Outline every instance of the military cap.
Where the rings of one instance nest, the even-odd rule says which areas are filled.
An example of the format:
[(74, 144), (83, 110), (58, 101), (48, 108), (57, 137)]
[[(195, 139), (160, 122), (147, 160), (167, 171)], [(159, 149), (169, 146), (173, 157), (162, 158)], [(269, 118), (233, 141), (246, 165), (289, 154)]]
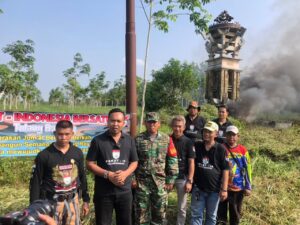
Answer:
[(158, 122), (159, 121), (159, 117), (158, 113), (154, 112), (148, 112), (146, 115), (145, 121), (147, 122), (152, 121)]

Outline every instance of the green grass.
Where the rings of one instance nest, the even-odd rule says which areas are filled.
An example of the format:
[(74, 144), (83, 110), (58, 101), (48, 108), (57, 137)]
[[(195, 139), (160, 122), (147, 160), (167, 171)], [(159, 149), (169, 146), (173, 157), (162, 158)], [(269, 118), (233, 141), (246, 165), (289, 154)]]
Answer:
[[(247, 147), (252, 157), (254, 190), (250, 197), (246, 197), (244, 203), (242, 225), (293, 225), (300, 224), (300, 140), (299, 136), (300, 132), (300, 126), (297, 125), (287, 129), (277, 129), (255, 125), (248, 124), (231, 118), (234, 123), (238, 125), (241, 131), (241, 143)], [(2, 158), (0, 161), (0, 215), (16, 210), (24, 209), (28, 204), (28, 188), (33, 158)], [(176, 216), (176, 195), (174, 191), (169, 195), (169, 205), (167, 213), (169, 224), (175, 224)], [(205, 106), (202, 113), (208, 119), (214, 118), (216, 115), (215, 107), (209, 106)], [(88, 172), (88, 184), (91, 196), (93, 193), (93, 176)], [(91, 204), (92, 208), (90, 216), (85, 220), (85, 224), (94, 224), (93, 205)], [(170, 128), (163, 123), (161, 130), (169, 134)], [(169, 117), (165, 112), (160, 112), (166, 123)], [(105, 113), (110, 109), (103, 109), (98, 112)], [(47, 108), (42, 108), (45, 110), (36, 110), (50, 112)], [(61, 112), (56, 109), (51, 112)], [(88, 113), (97, 113), (92, 110)], [(78, 112), (75, 108), (73, 112)]]
[[(244, 216), (241, 224), (244, 225), (263, 225), (267, 224), (274, 225), (292, 225), (299, 224), (300, 202), (300, 168), (299, 139), (298, 139), (300, 127), (296, 126), (283, 130), (275, 130), (271, 128), (257, 126), (247, 125), (241, 130), (242, 141), (249, 149), (252, 156), (253, 172), (253, 182), (255, 187), (252, 196), (245, 198), (244, 207)], [(28, 204), (28, 186), (33, 158), (18, 158), (8, 159), (4, 158), (0, 160), (0, 197), (1, 201), (0, 208), (0, 215), (11, 211), (25, 208)], [(174, 224), (176, 217), (176, 195), (174, 191), (169, 196), (168, 218), (169, 224)], [(93, 178), (91, 174), (88, 174), (88, 183), (91, 196), (93, 191)], [(91, 214), (86, 222), (93, 221), (93, 215)]]

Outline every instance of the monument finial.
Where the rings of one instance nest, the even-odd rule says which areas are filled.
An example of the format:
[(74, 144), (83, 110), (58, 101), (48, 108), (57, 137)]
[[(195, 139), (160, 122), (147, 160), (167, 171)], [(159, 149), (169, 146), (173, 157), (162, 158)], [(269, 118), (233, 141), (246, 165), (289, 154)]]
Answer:
[(234, 18), (231, 16), (229, 14), (225, 9), (224, 11), (220, 13), (218, 17), (213, 21), (216, 23), (220, 23), (218, 24), (223, 23), (230, 23)]

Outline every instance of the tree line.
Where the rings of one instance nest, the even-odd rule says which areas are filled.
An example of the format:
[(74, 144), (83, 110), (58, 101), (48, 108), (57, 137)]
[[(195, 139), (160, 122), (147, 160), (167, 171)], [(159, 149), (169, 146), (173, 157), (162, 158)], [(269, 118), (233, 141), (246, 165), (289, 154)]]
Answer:
[[(73, 65), (62, 72), (62, 85), (51, 90), (49, 94), (48, 103), (55, 106), (62, 105), (67, 105), (73, 107), (77, 105), (110, 106), (124, 106), (126, 103), (125, 78), (122, 74), (119, 79), (115, 80), (112, 84), (106, 80), (106, 73), (103, 71), (94, 75), (91, 75), (91, 67), (88, 63), (84, 63), (83, 59), (80, 53), (75, 53), (73, 60)], [(172, 58), (160, 69), (151, 71), (152, 80), (147, 82), (148, 86), (145, 97), (147, 110), (157, 110), (164, 108), (173, 109), (191, 99), (201, 100), (203, 97), (205, 83), (204, 72), (205, 66), (194, 63), (181, 62)], [(2, 48), (2, 52), (11, 56), (11, 60), (6, 64), (0, 64), (0, 101), (4, 109), (17, 109), (21, 103), (24, 109), (28, 110), (32, 104), (44, 102), (41, 96), (41, 92), (36, 86), (39, 76), (34, 67), (35, 63), (34, 52), (34, 41), (29, 39), (24, 42), (19, 40)], [(137, 83), (138, 105), (141, 105), (143, 90), (143, 80), (137, 75)], [(91, 76), (88, 85), (83, 87), (78, 78), (83, 76)]]

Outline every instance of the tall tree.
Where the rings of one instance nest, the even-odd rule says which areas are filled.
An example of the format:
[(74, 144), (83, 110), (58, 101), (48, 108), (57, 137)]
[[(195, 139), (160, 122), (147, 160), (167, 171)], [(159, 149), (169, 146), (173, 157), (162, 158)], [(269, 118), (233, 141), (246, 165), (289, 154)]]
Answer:
[(3, 108), (6, 109), (6, 106), (7, 100), (11, 91), (14, 87), (13, 73), (9, 68), (7, 65), (1, 64), (0, 67), (0, 100), (1, 100), (3, 104)]
[(168, 63), (161, 69), (152, 73), (153, 79), (148, 88), (146, 95), (147, 105), (146, 104), (148, 110), (158, 110), (162, 108), (167, 108), (171, 110), (175, 109), (179, 104), (182, 98), (186, 93), (190, 93), (193, 89), (197, 88), (199, 82), (198, 81), (197, 73), (193, 64), (182, 63), (178, 60), (170, 59)]
[(140, 0), (141, 5), (147, 20), (147, 24), (148, 28), (147, 35), (145, 55), (144, 62), (143, 87), (142, 104), (142, 109), (139, 129), (141, 132), (141, 126), (143, 121), (143, 117), (145, 105), (145, 97), (147, 85), (146, 74), (147, 74), (148, 54), (150, 42), (150, 36), (153, 24), (159, 31), (168, 32), (169, 28), (169, 21), (175, 22), (179, 16), (187, 16), (192, 23), (194, 24), (196, 33), (200, 33), (208, 29), (207, 25), (211, 18), (210, 14), (202, 7), (212, 0), (147, 0)]
[(27, 94), (28, 105), (28, 109), (30, 109), (31, 108), (31, 104), (35, 104), (39, 103), (43, 101), (41, 94), (41, 92), (38, 88), (34, 86), (34, 87), (30, 89), (30, 90)]
[(58, 87), (57, 88), (51, 89), (50, 93), (49, 94), (49, 103), (57, 106), (65, 102), (65, 98), (64, 91), (62, 88)]
[(102, 99), (105, 91), (109, 86), (109, 82), (107, 81), (105, 81), (105, 73), (103, 70), (100, 74), (96, 74), (96, 76), (90, 80), (88, 87), (89, 92), (90, 94), (90, 98), (93, 103), (97, 105), (95, 106), (101, 106)]
[(35, 88), (35, 84), (38, 79), (38, 74), (36, 74), (34, 70), (34, 66), (35, 58), (33, 57), (34, 49), (34, 42), (29, 39), (25, 41), (25, 43), (19, 40), (14, 43), (8, 45), (2, 49), (4, 53), (6, 53), (10, 55), (12, 59), (8, 64), (12, 72), (12, 79), (14, 80), (14, 84), (13, 88), (9, 90), (10, 102), (10, 107), (11, 109), (13, 98), (15, 101), (15, 107), (17, 108), (18, 99), (22, 96), (25, 109), (27, 106), (28, 90)]
[(143, 88), (143, 79), (141, 77), (137, 76), (136, 79), (137, 97), (138, 95), (138, 106), (141, 106), (142, 102)]
[(30, 100), (36, 99), (32, 96), (35, 92), (35, 94), (38, 94), (38, 90), (35, 85), (38, 79), (38, 75), (32, 68), (25, 73), (24, 74), (24, 78), (22, 88), (21, 95), (23, 99), (24, 107), (24, 109), (27, 109), (30, 104)]
[(107, 94), (110, 99), (112, 103), (112, 105), (118, 106), (123, 105), (125, 105), (125, 101), (126, 97), (125, 92), (126, 94), (126, 88), (124, 76), (121, 76), (121, 78), (115, 81), (114, 82), (114, 86), (109, 90)]
[(194, 99), (200, 102), (203, 102), (205, 99), (206, 78), (205, 70), (206, 71), (207, 69), (207, 63), (205, 62), (203, 62), (199, 64), (193, 63), (194, 70), (198, 80), (198, 84), (197, 88), (192, 90), (190, 94), (191, 99), (187, 99), (189, 100)]
[(90, 71), (90, 65), (88, 64), (82, 64), (83, 59), (80, 53), (76, 53), (74, 57), (73, 67), (70, 68), (63, 72), (64, 75), (67, 79), (67, 83), (63, 85), (66, 88), (68, 95), (69, 104), (74, 107), (76, 103), (76, 99), (77, 101), (82, 95), (85, 91), (81, 86), (77, 79), (81, 76), (84, 75), (89, 75)]

